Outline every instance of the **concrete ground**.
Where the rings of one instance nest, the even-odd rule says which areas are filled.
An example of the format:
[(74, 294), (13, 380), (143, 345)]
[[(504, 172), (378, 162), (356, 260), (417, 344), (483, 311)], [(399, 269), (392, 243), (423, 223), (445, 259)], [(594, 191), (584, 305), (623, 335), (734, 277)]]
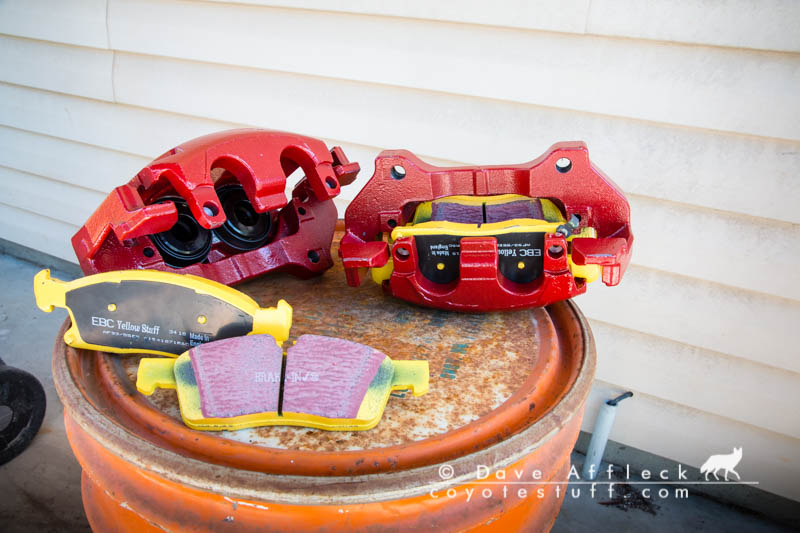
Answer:
[[(81, 469), (71, 451), (65, 435), (62, 406), (56, 393), (51, 376), (51, 355), (56, 333), (66, 316), (66, 311), (58, 309), (49, 314), (41, 312), (35, 305), (32, 287), (32, 278), (42, 267), (5, 255), (0, 256), (0, 356), (6, 364), (33, 373), (41, 382), (47, 395), (47, 409), (41, 429), (29, 448), (10, 462), (0, 467), (0, 531), (38, 531), (90, 531), (83, 512), (80, 487)], [(70, 274), (54, 270), (53, 276), (63, 279), (73, 279)]]
[[(32, 289), (32, 277), (42, 267), (7, 255), (0, 255), (0, 357), (8, 364), (31, 372), (43, 383), (47, 396), (47, 412), (41, 430), (29, 448), (15, 459), (0, 468), (0, 530), (8, 533), (38, 531), (68, 532), (90, 530), (81, 504), (80, 467), (72, 454), (64, 432), (63, 410), (52, 383), (50, 361), (55, 335), (67, 312), (59, 309), (49, 314), (43, 313), (35, 306)], [(761, 532), (792, 531), (770, 521), (765, 517), (694, 494), (686, 498), (674, 498), (675, 486), (649, 485), (652, 498), (646, 498), (645, 484), (618, 484), (612, 497), (608, 496), (607, 485), (598, 485), (594, 498), (590, 493), (590, 486), (573, 484), (565, 491), (562, 509), (553, 529), (557, 533), (573, 533), (602, 531), (701, 532)], [(72, 273), (53, 270), (54, 277), (72, 280)], [(573, 464), (582, 465), (583, 456), (573, 452)], [(674, 496), (658, 498), (659, 489), (665, 489)]]
[[(570, 484), (552, 533), (567, 533), (601, 531), (625, 532), (630, 531), (669, 532), (739, 532), (743, 533), (788, 532), (797, 530), (774, 523), (766, 517), (741, 508), (718, 502), (696, 493), (683, 494), (679, 485), (646, 484), (640, 479), (632, 479), (630, 484), (622, 482), (613, 485), (613, 494), (609, 496), (608, 483), (598, 483), (593, 497), (588, 484)], [(572, 462), (580, 470), (585, 456), (573, 451)], [(603, 463), (599, 471), (604, 472), (608, 465)]]

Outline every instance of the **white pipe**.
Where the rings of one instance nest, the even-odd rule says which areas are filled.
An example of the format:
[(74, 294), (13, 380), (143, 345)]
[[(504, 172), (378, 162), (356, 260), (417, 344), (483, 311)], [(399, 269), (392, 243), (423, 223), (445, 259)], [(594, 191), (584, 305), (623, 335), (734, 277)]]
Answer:
[(632, 391), (626, 393), (614, 399), (604, 402), (597, 416), (592, 435), (586, 455), (586, 459), (583, 466), (582, 478), (586, 480), (592, 480), (596, 479), (616, 413), (618, 402), (633, 395)]

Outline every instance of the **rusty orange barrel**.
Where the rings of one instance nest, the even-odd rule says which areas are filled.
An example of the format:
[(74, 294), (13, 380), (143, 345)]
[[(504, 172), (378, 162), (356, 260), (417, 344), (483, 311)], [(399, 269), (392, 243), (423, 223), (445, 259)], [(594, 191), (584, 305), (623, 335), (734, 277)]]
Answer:
[(361, 432), (331, 432), (295, 427), (270, 427), (219, 433), (192, 431), (181, 422), (174, 391), (161, 390), (149, 398), (138, 394), (134, 385), (139, 356), (121, 356), (68, 348), (61, 339), (68, 323), (63, 326), (54, 348), (53, 377), (64, 407), (68, 439), (82, 467), (83, 502), (88, 519), (95, 531), (328, 531), (499, 530), (548, 531), (558, 514), (566, 487), (553, 482), (567, 481), (571, 450), (576, 440), (595, 367), (594, 343), (586, 322), (573, 302), (562, 302), (544, 309), (474, 315), (423, 309), (383, 296), (379, 287), (347, 288), (340, 264), (320, 278), (304, 281), (281, 275), (267, 277), (239, 287), (265, 306), (283, 297), (294, 306), (293, 336), (309, 333), (336, 336), (371, 345), (395, 359), (428, 359), (431, 370), (429, 394), (419, 397), (393, 392), (381, 423), (372, 430)]

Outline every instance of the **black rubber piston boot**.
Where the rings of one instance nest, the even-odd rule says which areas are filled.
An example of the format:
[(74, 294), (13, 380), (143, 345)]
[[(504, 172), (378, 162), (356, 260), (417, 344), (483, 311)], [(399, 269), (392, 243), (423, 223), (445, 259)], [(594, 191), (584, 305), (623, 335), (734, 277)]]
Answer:
[(46, 398), (44, 390), (40, 382), (31, 374), (22, 370), (7, 366), (0, 358), (0, 464), (6, 463), (24, 451), (31, 442), (41, 427), (46, 408)]
[(272, 219), (271, 213), (257, 213), (249, 200), (242, 186), (237, 184), (222, 186), (217, 190), (226, 218), (225, 224), (215, 230), (216, 236), (225, 243), (235, 249), (244, 251), (259, 248), (268, 242), (273, 235), (276, 227)]
[(166, 264), (174, 268), (179, 268), (203, 261), (209, 253), (211, 245), (211, 231), (202, 227), (194, 217), (187, 203), (182, 197), (169, 196), (158, 199), (155, 203), (174, 203), (178, 213), (178, 219), (172, 228), (166, 231), (151, 235), (151, 240), (162, 256)]

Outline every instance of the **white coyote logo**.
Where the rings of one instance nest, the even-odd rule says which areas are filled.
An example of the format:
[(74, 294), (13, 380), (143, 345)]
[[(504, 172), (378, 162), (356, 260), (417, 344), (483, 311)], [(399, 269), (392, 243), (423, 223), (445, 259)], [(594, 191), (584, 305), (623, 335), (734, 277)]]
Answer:
[(742, 447), (734, 448), (732, 453), (728, 454), (712, 455), (704, 462), (700, 469), (700, 473), (705, 475), (705, 479), (708, 480), (708, 475), (713, 474), (716, 479), (719, 480), (717, 473), (720, 469), (724, 469), (724, 479), (728, 482), (728, 472), (736, 475), (737, 479), (741, 479), (739, 475), (734, 469), (742, 459)]

